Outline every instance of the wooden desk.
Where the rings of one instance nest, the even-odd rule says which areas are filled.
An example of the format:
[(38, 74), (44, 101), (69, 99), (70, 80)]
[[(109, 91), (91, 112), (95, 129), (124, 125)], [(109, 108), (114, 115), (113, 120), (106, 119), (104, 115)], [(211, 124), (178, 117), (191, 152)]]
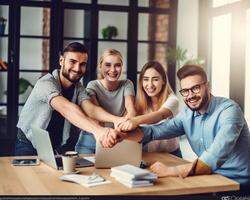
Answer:
[[(77, 184), (59, 180), (59, 177), (63, 175), (63, 171), (58, 171), (42, 163), (38, 166), (11, 166), (11, 160), (15, 157), (0, 157), (0, 195), (141, 195), (149, 194), (152, 195), (176, 195), (191, 194), (206, 193), (224, 191), (239, 190), (239, 184), (229, 179), (219, 175), (208, 175), (189, 177), (183, 179), (178, 177), (162, 178), (158, 179), (154, 186), (137, 188), (129, 188), (116, 181), (110, 175), (110, 169), (95, 169), (94, 167), (78, 168), (82, 175), (89, 175), (95, 172), (101, 175), (113, 183), (90, 188), (86, 188)], [(147, 162), (152, 163), (159, 160), (169, 165), (177, 165), (187, 162), (169, 154), (151, 153), (145, 153), (143, 159)]]

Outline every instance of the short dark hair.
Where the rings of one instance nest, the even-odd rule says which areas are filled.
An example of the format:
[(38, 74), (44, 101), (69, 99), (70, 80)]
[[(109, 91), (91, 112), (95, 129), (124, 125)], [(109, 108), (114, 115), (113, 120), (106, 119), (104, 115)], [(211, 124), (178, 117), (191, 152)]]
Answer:
[(85, 45), (78, 42), (73, 42), (69, 44), (64, 48), (64, 49), (62, 53), (63, 56), (66, 52), (77, 52), (84, 53), (88, 54), (88, 51), (86, 46)]
[(197, 65), (191, 64), (189, 65), (185, 65), (178, 70), (177, 72), (177, 76), (180, 81), (188, 76), (198, 75), (202, 77), (206, 82), (207, 80), (207, 76), (205, 71), (201, 65)]

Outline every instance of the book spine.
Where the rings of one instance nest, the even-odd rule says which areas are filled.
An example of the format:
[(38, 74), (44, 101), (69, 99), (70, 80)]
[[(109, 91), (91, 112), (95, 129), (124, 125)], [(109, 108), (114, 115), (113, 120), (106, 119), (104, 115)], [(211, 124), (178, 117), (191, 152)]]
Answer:
[(113, 169), (111, 167), (111, 172), (116, 174), (117, 176), (128, 177), (126, 178), (131, 179), (135, 178), (135, 175), (133, 174), (131, 174), (127, 172), (119, 170)]
[(129, 184), (136, 185), (147, 184), (151, 182), (147, 180), (128, 180), (120, 178), (115, 177), (116, 180), (120, 182), (123, 182)]

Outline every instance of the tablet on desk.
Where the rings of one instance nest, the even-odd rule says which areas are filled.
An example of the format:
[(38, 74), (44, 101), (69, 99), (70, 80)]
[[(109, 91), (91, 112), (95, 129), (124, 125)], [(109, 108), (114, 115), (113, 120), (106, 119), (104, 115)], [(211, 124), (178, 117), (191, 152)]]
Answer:
[(12, 165), (17, 166), (31, 166), (38, 165), (40, 164), (39, 159), (13, 159), (12, 161)]

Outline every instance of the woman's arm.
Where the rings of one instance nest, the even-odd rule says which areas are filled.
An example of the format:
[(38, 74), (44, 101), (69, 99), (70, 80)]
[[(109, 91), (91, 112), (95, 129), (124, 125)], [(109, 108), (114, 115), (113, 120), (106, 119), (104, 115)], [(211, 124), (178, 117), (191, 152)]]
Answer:
[(164, 119), (169, 118), (171, 118), (177, 114), (179, 110), (179, 103), (178, 98), (174, 95), (170, 95), (166, 101), (161, 107), (159, 110), (144, 114), (144, 115), (137, 116), (119, 125), (119, 130), (124, 131), (128, 131), (133, 130), (139, 126), (141, 124), (153, 124), (159, 122)]
[(142, 115), (137, 116), (119, 125), (119, 129), (122, 131), (130, 131), (135, 129), (141, 124), (153, 124), (158, 122), (162, 120), (173, 116), (172, 112), (168, 109), (166, 108), (162, 108), (157, 111), (156, 111)]
[(125, 103), (126, 113), (125, 115), (126, 119), (130, 119), (135, 116), (136, 116), (135, 101), (135, 97), (131, 95), (127, 95), (129, 96), (125, 96)]

